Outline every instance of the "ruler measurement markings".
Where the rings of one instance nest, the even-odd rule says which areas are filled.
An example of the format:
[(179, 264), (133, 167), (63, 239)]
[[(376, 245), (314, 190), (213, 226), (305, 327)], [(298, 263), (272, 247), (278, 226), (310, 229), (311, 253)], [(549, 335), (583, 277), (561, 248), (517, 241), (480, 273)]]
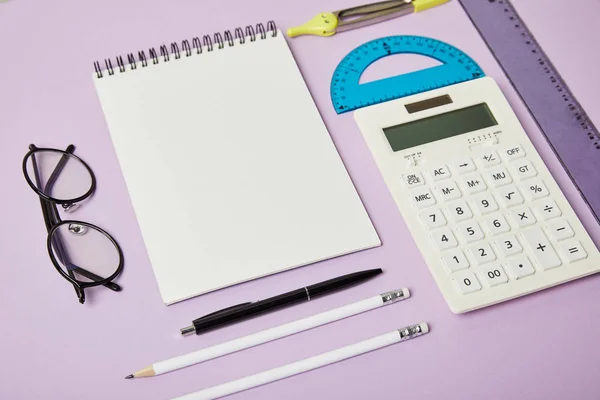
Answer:
[(528, 109), (548, 143), (584, 200), (592, 211), (596, 219), (600, 222), (600, 185), (595, 177), (600, 169), (600, 133), (568, 87), (565, 81), (508, 0), (458, 0)]

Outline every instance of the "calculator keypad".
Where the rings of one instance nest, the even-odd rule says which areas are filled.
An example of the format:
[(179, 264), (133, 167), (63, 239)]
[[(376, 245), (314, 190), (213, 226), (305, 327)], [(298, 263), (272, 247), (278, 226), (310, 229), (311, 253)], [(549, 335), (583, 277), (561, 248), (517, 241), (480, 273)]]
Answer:
[(533, 162), (527, 158), (523, 146), (517, 145), (502, 149), (483, 151), (471, 157), (457, 159), (450, 163), (436, 165), (402, 177), (413, 203), (419, 210), (422, 222), (439, 254), (440, 263), (453, 282), (457, 292), (463, 296), (508, 285), (513, 281), (526, 279), (531, 276), (587, 258), (588, 254), (579, 241), (574, 238), (575, 233), (546, 186)]

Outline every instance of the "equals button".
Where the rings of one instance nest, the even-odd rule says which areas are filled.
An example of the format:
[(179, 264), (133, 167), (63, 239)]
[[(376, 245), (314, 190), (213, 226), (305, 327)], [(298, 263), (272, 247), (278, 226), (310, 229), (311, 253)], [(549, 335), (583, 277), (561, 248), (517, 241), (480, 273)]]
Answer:
[(565, 256), (569, 263), (583, 259), (587, 258), (587, 254), (583, 247), (579, 241), (573, 239), (569, 239), (562, 242), (560, 245), (562, 252)]

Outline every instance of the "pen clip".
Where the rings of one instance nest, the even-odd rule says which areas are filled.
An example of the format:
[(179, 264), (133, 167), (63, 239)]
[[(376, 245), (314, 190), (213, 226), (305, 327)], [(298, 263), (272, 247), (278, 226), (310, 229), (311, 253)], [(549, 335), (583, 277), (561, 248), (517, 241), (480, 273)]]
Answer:
[(252, 302), (245, 302), (247, 303), (242, 303), (225, 308), (208, 314), (201, 317), (195, 320), (194, 322), (198, 323), (206, 318), (215, 316), (224, 312), (231, 311), (236, 308), (240, 308), (247, 305), (252, 304)]

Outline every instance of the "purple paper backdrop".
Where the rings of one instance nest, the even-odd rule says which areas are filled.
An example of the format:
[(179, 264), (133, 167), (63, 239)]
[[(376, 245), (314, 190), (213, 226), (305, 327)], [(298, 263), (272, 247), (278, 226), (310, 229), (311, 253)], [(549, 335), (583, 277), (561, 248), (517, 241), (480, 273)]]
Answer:
[[(594, 224), (516, 95), (455, 1), (430, 11), (328, 38), (301, 38), (288, 41), (316, 102), (384, 243), (382, 247), (250, 282), (167, 307), (162, 304), (91, 78), (94, 60), (273, 18), (282, 29), (300, 23), (321, 11), (344, 8), (361, 3), (355, 0), (295, 1), (106, 0), (101, 2), (68, 0), (52, 1), (13, 0), (0, 4), (0, 137), (3, 222), (0, 226), (1, 265), (0, 294), (0, 399), (118, 399), (131, 398), (162, 399), (197, 390), (362, 340), (423, 319), (431, 324), (432, 332), (424, 337), (230, 397), (237, 399), (367, 399), (400, 397), (426, 399), (525, 399), (600, 398), (600, 346), (600, 276), (595, 276), (459, 317), (449, 311), (388, 192), (350, 113), (338, 117), (331, 107), (328, 93), (330, 76), (338, 61), (353, 47), (376, 37), (399, 34), (425, 35), (445, 40), (467, 52), (499, 83), (554, 174), (599, 244), (600, 229)], [(97, 223), (111, 232), (123, 246), (127, 267), (118, 281), (125, 289), (117, 294), (102, 289), (88, 290), (88, 302), (81, 306), (70, 286), (60, 278), (48, 260), (44, 244), (46, 236), (38, 200), (25, 183), (19, 168), (30, 142), (60, 148), (74, 142), (77, 153), (91, 165), (98, 179), (98, 193), (77, 212), (77, 218)], [(409, 286), (414, 295), (411, 300), (153, 379), (125, 381), (123, 376), (154, 361), (181, 354), (402, 286)], [(197, 337), (181, 339), (177, 331), (195, 317), (224, 306), (266, 296), (348, 272), (371, 267), (383, 267), (386, 273), (366, 284), (323, 299)], [(370, 77), (391, 75), (422, 65), (421, 59), (391, 57), (369, 70)], [(600, 65), (598, 51), (585, 62)], [(169, 212), (170, 203), (160, 212)]]

